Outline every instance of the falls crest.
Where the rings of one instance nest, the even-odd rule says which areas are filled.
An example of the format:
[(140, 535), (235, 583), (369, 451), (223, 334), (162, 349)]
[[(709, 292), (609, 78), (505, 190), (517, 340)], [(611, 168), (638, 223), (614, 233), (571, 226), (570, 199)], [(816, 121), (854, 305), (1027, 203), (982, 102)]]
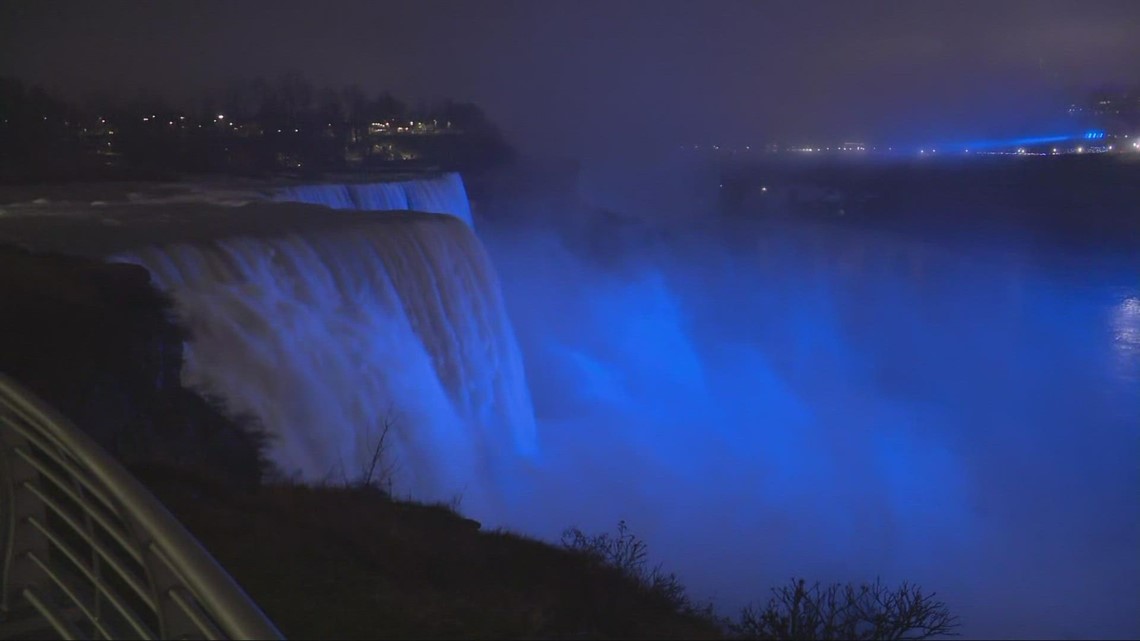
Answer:
[(333, 209), (374, 210), (409, 210), (430, 213), (449, 214), (466, 222), (469, 226), (473, 225), (472, 214), (463, 181), (459, 174), (450, 173), (434, 178), (421, 178), (399, 181), (353, 184), (328, 184), (302, 185), (287, 187), (274, 194), (274, 200), (323, 205)]
[[(181, 318), (191, 330), (184, 375), (190, 383), (224, 398), (234, 410), (256, 416), (275, 436), (270, 455), (286, 473), (308, 480), (355, 478), (365, 469), (387, 420), (393, 424), (389, 457), (396, 489), (421, 498), (450, 498), (452, 492), (493, 471), (497, 460), (534, 451), (534, 416), (520, 354), (491, 263), (470, 227), (454, 217), (395, 212), (363, 222), (309, 233), (235, 238), (141, 249), (116, 258), (148, 267), (157, 285), (173, 295)], [(335, 201), (353, 189), (311, 190)], [(369, 197), (388, 197), (378, 188)]]

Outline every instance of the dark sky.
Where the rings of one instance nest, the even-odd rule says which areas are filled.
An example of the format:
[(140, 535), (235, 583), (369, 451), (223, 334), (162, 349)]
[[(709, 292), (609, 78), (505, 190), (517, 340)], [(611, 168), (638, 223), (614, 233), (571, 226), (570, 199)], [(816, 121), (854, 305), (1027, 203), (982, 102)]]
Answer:
[(388, 89), (410, 101), (447, 97), (478, 101), (522, 149), (575, 152), (687, 142), (748, 145), (771, 137), (808, 142), (828, 138), (892, 140), (1002, 134), (1017, 129), (1027, 133), (1048, 126), (1055, 107), (1076, 90), (1104, 82), (1140, 82), (1140, 2), (1049, 2), (743, 2), (723, 0), (632, 2), (589, 0), (419, 2), (256, 1), (66, 2), (6, 0), (0, 3), (0, 71), (79, 97), (100, 93), (135, 97), (144, 86), (163, 94), (184, 98), (237, 77), (276, 76), (293, 69), (322, 84), (358, 83), (370, 90)]

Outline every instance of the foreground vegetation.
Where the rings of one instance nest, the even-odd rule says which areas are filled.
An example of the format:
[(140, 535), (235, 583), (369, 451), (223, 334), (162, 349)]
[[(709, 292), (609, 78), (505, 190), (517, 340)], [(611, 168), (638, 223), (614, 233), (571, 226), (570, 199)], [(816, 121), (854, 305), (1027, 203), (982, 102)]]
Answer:
[(616, 534), (589, 535), (572, 528), (558, 546), (506, 531), (487, 531), (447, 506), (402, 502), (371, 485), (313, 486), (277, 484), (242, 490), (199, 476), (137, 466), (133, 469), (291, 638), (572, 638), (921, 639), (953, 632), (956, 622), (941, 603), (908, 586), (893, 592), (880, 584), (824, 588), (799, 582), (775, 591), (768, 605), (748, 609), (736, 621), (718, 616), (710, 606), (693, 603), (675, 576), (647, 563), (647, 546), (620, 523)]
[(503, 531), (482, 531), (478, 523), (461, 517), (449, 508), (394, 501), (374, 487), (314, 487), (275, 485), (238, 493), (219, 483), (172, 474), (169, 469), (134, 470), (239, 581), (289, 638), (499, 638), (503, 637), (592, 638), (718, 638), (722, 630), (707, 618), (678, 611), (671, 602), (617, 569), (583, 554)]

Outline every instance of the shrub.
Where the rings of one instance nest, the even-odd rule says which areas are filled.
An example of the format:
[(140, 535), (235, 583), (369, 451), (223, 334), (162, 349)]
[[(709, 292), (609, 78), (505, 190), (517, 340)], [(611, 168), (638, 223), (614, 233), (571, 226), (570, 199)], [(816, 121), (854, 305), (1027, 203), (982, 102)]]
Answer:
[[(587, 535), (577, 528), (569, 528), (563, 532), (562, 543), (565, 548), (588, 556), (598, 563), (615, 569), (667, 604), (670, 609), (684, 613), (696, 613), (698, 609), (692, 604), (674, 573), (665, 573), (659, 565), (649, 567), (647, 561), (648, 545), (629, 531), (626, 521), (622, 520), (618, 524), (616, 537), (606, 533), (591, 536)], [(702, 612), (707, 612), (711, 608), (703, 608)]]
[(869, 640), (875, 639), (912, 640), (928, 639), (937, 636), (954, 636), (959, 623), (957, 617), (951, 616), (943, 602), (934, 599), (935, 594), (924, 595), (920, 587), (904, 582), (898, 589), (890, 589), (878, 580), (872, 583), (821, 586), (818, 582), (809, 587), (804, 580), (792, 579), (790, 584), (772, 589), (773, 595), (765, 608), (759, 609), (750, 606), (744, 609), (739, 623), (734, 626), (741, 637), (748, 639), (792, 640), (796, 639), (831, 640), (836, 639)]

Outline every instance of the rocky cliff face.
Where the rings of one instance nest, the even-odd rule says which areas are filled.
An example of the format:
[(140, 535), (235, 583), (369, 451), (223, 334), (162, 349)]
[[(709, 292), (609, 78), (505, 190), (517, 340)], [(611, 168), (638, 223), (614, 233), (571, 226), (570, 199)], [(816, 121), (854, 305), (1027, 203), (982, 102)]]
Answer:
[(168, 302), (150, 283), (150, 274), (142, 267), (66, 256), (31, 253), (18, 248), (0, 247), (0, 371), (24, 385), (75, 423), (127, 465), (172, 465), (238, 483), (256, 483), (263, 469), (260, 432), (246, 420), (228, 418), (217, 403), (183, 387), (180, 378), (185, 331), (172, 321)]

